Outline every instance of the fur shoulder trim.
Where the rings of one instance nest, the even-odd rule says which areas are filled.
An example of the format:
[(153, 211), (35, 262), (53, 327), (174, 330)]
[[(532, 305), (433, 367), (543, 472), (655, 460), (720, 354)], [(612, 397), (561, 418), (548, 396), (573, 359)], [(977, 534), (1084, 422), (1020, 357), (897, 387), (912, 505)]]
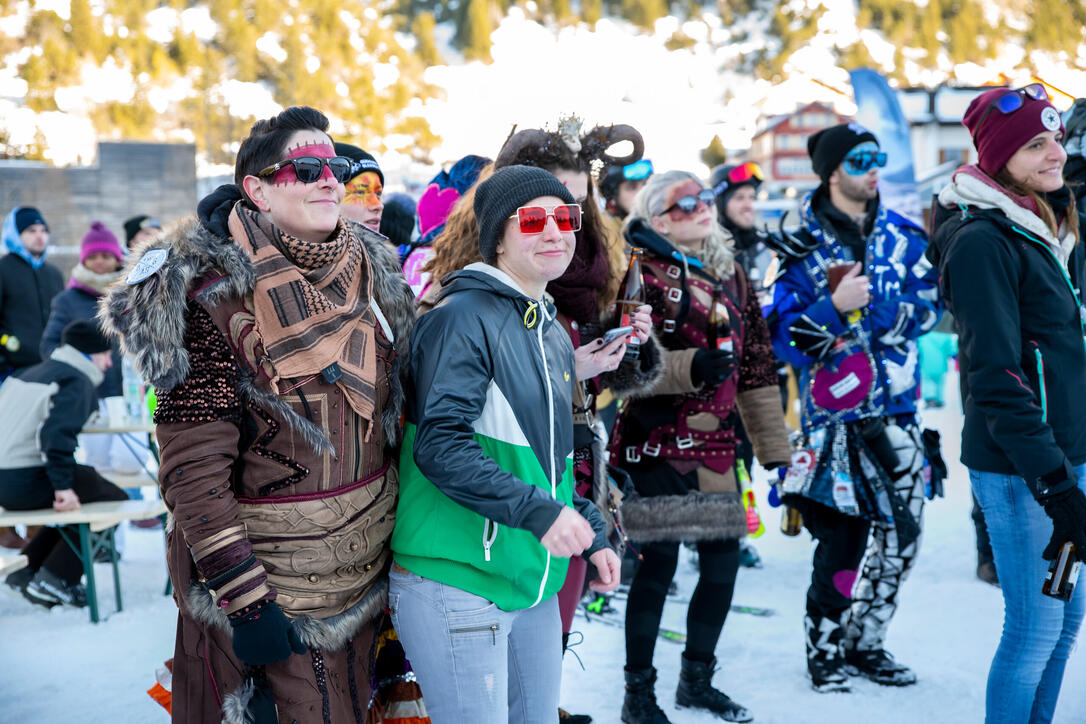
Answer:
[(410, 336), (415, 319), (415, 296), (403, 274), (397, 254), (384, 237), (355, 222), (349, 222), (354, 232), (364, 243), (374, 277), (373, 289), (378, 304), (392, 331), (396, 358), (388, 403), (382, 414), (382, 425), (389, 444), (395, 445), (400, 439), (400, 420), (405, 398), (406, 377), (409, 368)]
[[(134, 358), (136, 368), (143, 378), (161, 390), (169, 390), (187, 378), (190, 371), (188, 354), (184, 346), (187, 312), (190, 295), (211, 304), (231, 296), (241, 296), (254, 287), (255, 271), (247, 255), (238, 246), (211, 233), (193, 216), (181, 220), (164, 236), (138, 248), (126, 265), (124, 276), (125, 280), (150, 251), (164, 248), (168, 254), (165, 261), (153, 274), (137, 284), (118, 283), (110, 287), (99, 306), (99, 318), (106, 333), (120, 341), (123, 350)], [(194, 290), (195, 282), (211, 274), (217, 275), (206, 288)]]

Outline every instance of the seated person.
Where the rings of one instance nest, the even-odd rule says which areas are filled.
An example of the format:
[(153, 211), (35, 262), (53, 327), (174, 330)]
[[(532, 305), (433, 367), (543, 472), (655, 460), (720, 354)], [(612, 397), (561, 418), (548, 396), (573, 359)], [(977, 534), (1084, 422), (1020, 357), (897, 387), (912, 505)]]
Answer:
[[(101, 477), (93, 468), (77, 464), (74, 457), (77, 436), (97, 406), (96, 388), (112, 363), (110, 344), (93, 320), (81, 319), (68, 324), (62, 332), (60, 344), (45, 361), (13, 373), (0, 387), (0, 418), (10, 422), (0, 430), (0, 506), (13, 510), (35, 510), (51, 506), (58, 512), (79, 509), (81, 502), (128, 499), (124, 491)], [(28, 566), (7, 576), (6, 583), (33, 602), (49, 607), (59, 604), (86, 606), (86, 590), (80, 582), (83, 571), (81, 561), (56, 528), (43, 527), (21, 552), (28, 557)]]

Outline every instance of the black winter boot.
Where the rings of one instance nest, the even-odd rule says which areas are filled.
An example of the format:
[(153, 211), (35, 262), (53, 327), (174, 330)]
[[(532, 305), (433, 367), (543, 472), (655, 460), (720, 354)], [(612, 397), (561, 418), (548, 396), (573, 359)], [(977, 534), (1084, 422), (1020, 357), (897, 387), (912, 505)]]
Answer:
[(843, 629), (839, 621), (829, 617), (818, 617), (807, 614), (804, 619), (808, 670), (814, 689), (819, 692), (847, 692), (851, 689), (840, 647), (843, 636)]
[(897, 662), (892, 655), (884, 649), (864, 650), (845, 650), (844, 657), (850, 674), (863, 676), (879, 684), (887, 686), (908, 686), (916, 683), (917, 679), (916, 674), (908, 667)]
[(735, 702), (722, 692), (711, 686), (711, 678), (716, 669), (714, 657), (709, 663), (688, 659), (684, 653), (681, 658), (681, 670), (676, 696), (676, 705), (680, 708), (694, 708), (707, 710), (723, 720), (731, 722), (750, 722), (753, 718), (749, 710)]
[(656, 669), (650, 668), (634, 670), (625, 669), (625, 695), (621, 715), (621, 719), (624, 724), (671, 724), (667, 717), (657, 704), (654, 691), (654, 687), (656, 680)]

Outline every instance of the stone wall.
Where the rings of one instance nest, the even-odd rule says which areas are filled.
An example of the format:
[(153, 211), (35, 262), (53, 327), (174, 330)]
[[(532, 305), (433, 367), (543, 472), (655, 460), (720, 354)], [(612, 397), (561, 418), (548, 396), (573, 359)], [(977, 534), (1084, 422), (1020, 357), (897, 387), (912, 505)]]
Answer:
[(50, 228), (52, 249), (48, 260), (66, 273), (77, 263), (80, 240), (93, 221), (101, 221), (124, 243), (123, 220), (139, 214), (150, 214), (166, 226), (182, 216), (194, 213), (197, 200), (196, 187), (195, 146), (190, 144), (127, 142), (99, 142), (97, 166), (57, 168), (42, 162), (0, 161), (0, 215), (6, 216), (14, 206), (34, 206), (40, 209)]

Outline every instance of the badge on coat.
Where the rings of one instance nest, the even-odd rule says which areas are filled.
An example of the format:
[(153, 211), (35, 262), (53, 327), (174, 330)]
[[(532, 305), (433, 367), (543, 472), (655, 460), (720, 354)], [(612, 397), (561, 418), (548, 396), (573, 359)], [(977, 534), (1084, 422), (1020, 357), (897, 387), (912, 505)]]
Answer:
[(169, 250), (165, 248), (157, 248), (148, 251), (143, 255), (129, 274), (126, 279), (126, 284), (131, 285), (139, 284), (157, 272), (164, 264), (168, 258)]

